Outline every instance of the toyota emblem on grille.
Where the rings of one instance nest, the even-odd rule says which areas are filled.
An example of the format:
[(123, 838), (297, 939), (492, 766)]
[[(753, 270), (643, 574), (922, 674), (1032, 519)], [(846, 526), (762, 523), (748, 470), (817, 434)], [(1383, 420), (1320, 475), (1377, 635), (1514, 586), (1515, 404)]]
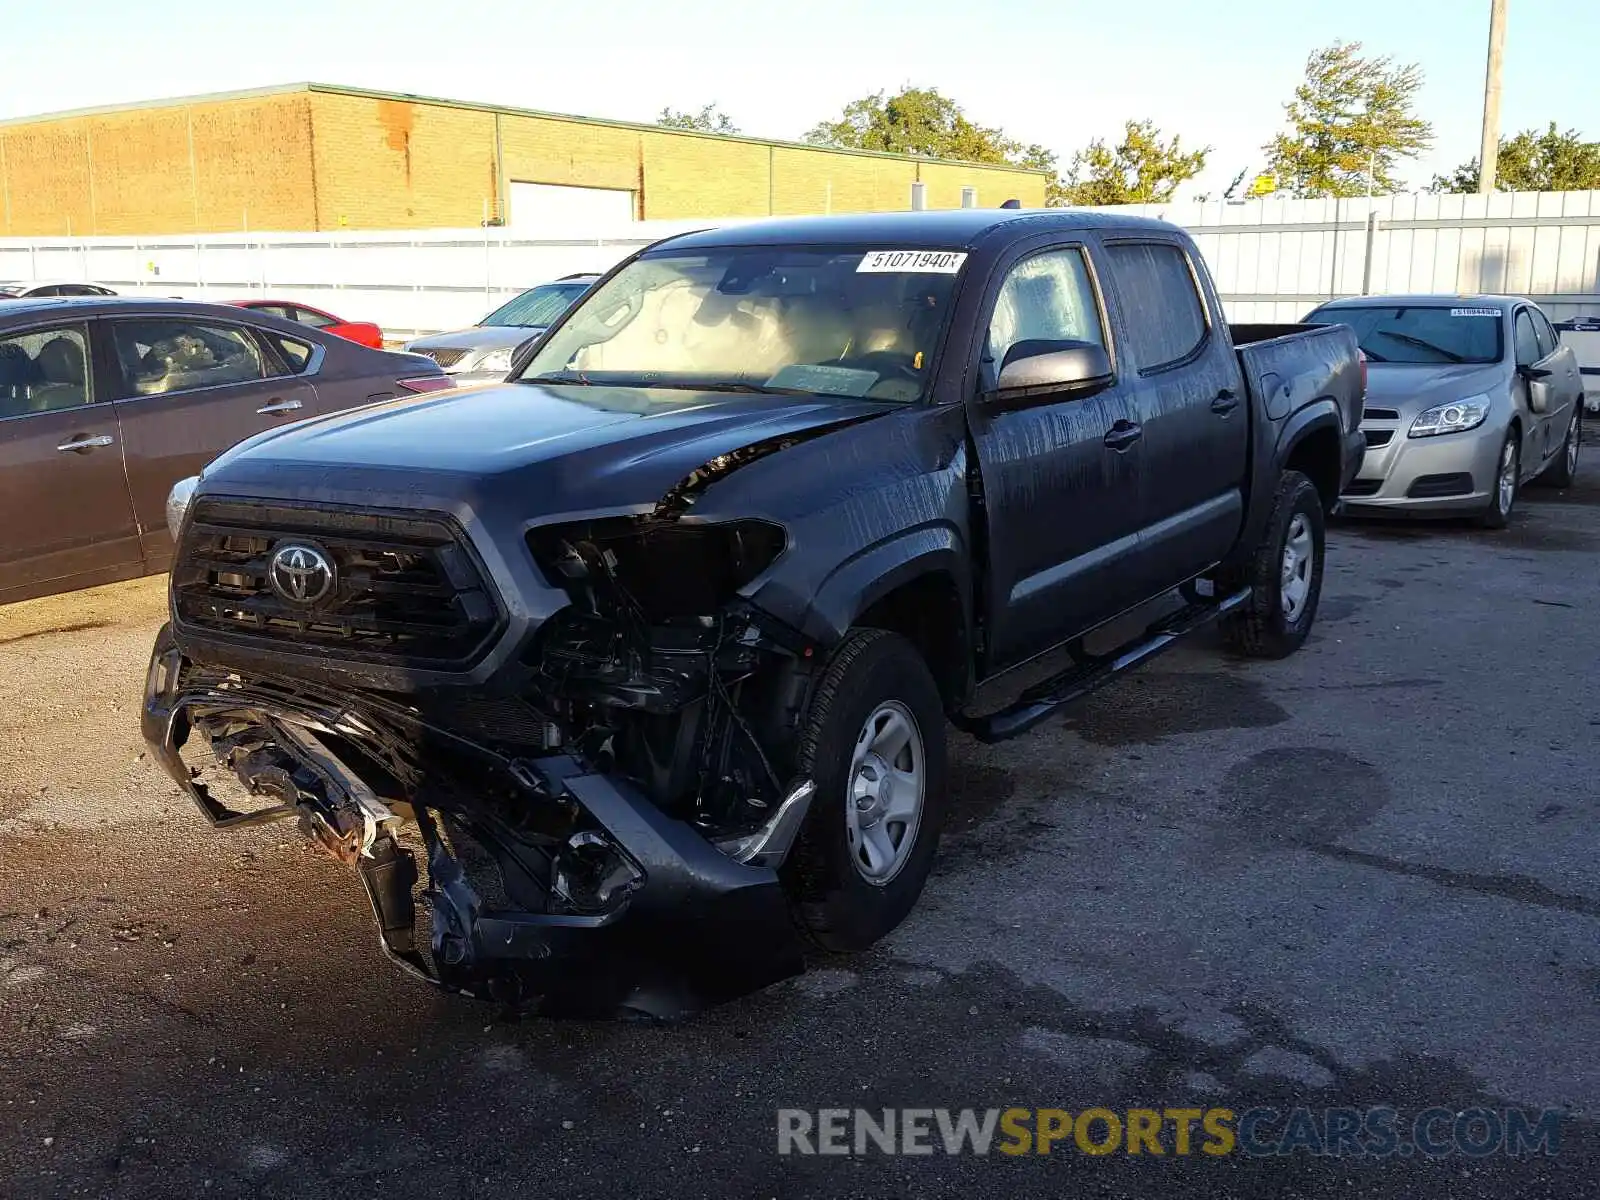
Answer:
[(279, 547), (270, 560), (268, 578), (271, 588), (283, 599), (296, 604), (311, 605), (324, 598), (333, 588), (336, 576), (334, 564), (322, 550), (306, 544), (290, 543)]

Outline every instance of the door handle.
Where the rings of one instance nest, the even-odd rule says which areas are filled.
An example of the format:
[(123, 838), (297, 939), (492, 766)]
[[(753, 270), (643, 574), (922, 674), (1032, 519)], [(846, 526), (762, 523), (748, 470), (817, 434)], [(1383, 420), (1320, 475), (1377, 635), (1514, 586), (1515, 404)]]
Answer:
[(275, 400), (256, 411), (258, 415), (277, 415), (301, 409), (303, 405), (299, 399), (289, 399), (287, 400)]
[(1104, 445), (1120, 453), (1129, 448), (1142, 437), (1142, 426), (1120, 418), (1107, 433), (1104, 438)]
[(1239, 402), (1235, 393), (1230, 389), (1222, 389), (1210, 403), (1211, 411), (1219, 415), (1226, 416), (1237, 407)]
[(115, 439), (112, 435), (104, 434), (78, 438), (55, 447), (58, 452), (75, 452), (79, 453), (96, 448), (110, 446), (115, 443)]

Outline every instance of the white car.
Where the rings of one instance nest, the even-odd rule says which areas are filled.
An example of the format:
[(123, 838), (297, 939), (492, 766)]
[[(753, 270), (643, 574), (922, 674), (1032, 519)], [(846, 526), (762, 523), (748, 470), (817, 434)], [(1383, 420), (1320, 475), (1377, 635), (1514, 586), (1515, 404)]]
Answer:
[(1600, 315), (1578, 316), (1555, 324), (1554, 328), (1561, 334), (1563, 342), (1572, 347), (1578, 360), (1585, 387), (1585, 408), (1588, 413), (1600, 414)]
[(0, 283), (0, 300), (30, 298), (65, 297), (101, 297), (118, 295), (114, 290), (101, 284), (81, 281), (37, 280), (5, 283)]

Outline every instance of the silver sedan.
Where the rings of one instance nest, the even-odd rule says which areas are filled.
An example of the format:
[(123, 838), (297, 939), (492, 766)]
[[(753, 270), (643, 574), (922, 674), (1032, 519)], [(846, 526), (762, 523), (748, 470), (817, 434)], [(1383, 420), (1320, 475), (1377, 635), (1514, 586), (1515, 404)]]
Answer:
[(1416, 295), (1364, 297), (1327, 303), (1306, 316), (1306, 323), (1351, 325), (1368, 360), (1368, 387), (1362, 428), (1368, 442), (1363, 467), (1341, 497), (1349, 511), (1476, 516), (1489, 527), (1503, 527), (1509, 520), (1520, 486), (1537, 477), (1565, 487), (1575, 474), (1581, 435), (1583, 383), (1573, 351), (1564, 345), (1541, 310), (1527, 299), (1501, 296)]

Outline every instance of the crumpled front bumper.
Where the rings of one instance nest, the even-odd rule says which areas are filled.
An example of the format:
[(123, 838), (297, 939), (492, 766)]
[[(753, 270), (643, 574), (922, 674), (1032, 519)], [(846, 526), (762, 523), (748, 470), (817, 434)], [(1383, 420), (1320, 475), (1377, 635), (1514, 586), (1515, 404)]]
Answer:
[[(605, 885), (576, 907), (563, 866), (569, 843), (534, 844), (423, 770), (406, 795), (394, 795), (396, 772), (371, 785), (330, 746), (358, 747), (365, 762), (381, 761), (405, 715), (376, 698), (360, 697), (360, 709), (330, 695), (248, 684), (216, 673), (193, 672), (165, 627), (151, 655), (141, 725), (151, 753), (215, 828), (295, 817), (322, 846), (356, 867), (370, 900), (385, 953), (408, 971), (449, 990), (531, 1007), (547, 1015), (678, 1017), (800, 973), (804, 958), (776, 871), (810, 803), (809, 782), (795, 788), (764, 830), (720, 850), (694, 827), (664, 813), (625, 781), (594, 770), (577, 758), (562, 754), (509, 761), (419, 721), (402, 736), (480, 756), (529, 809), (565, 813), (579, 829), (570, 839), (610, 863)], [(217, 800), (185, 762), (180, 751), (197, 732), (267, 806), (239, 812)], [(496, 903), (471, 878), (460, 854), (463, 831), (496, 861), (502, 882)], [(397, 837), (402, 813), (414, 817), (424, 851), (425, 879), (413, 854)], [(428, 938), (418, 938), (418, 898), (426, 905)]]

